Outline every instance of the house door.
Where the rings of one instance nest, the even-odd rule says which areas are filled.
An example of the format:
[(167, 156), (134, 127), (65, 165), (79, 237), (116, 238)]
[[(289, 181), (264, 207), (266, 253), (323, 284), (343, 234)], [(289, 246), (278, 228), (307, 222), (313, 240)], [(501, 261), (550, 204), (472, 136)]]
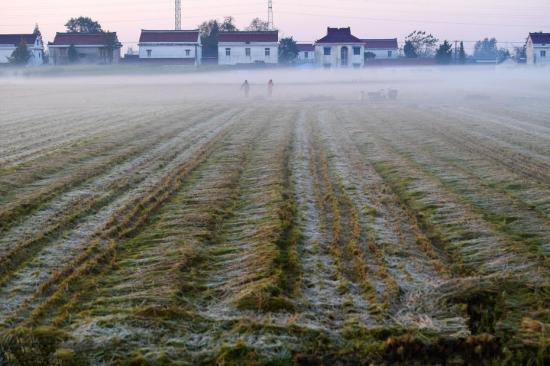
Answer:
[(342, 47), (341, 50), (341, 66), (345, 66), (344, 67), (348, 66), (348, 59), (349, 54), (348, 47)]

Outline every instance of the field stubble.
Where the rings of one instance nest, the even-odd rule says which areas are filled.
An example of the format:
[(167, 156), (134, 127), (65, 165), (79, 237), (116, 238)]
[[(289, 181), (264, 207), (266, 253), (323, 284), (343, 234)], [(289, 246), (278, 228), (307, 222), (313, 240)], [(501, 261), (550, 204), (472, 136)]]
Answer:
[(173, 102), (169, 97), (155, 108), (149, 102), (136, 109), (90, 107), (80, 112), (70, 108), (58, 113), (48, 104), (33, 111), (13, 109), (10, 119), (0, 122), (5, 132), (0, 138), (0, 357), (12, 364), (34, 364), (49, 356), (54, 364), (264, 364), (272, 362), (306, 364), (396, 364), (410, 362), (421, 364), (526, 364), (544, 364), (548, 359), (550, 321), (548, 280), (550, 171), (548, 109), (535, 110), (502, 102), (461, 106), (396, 103), (264, 101), (249, 103), (222, 101)]

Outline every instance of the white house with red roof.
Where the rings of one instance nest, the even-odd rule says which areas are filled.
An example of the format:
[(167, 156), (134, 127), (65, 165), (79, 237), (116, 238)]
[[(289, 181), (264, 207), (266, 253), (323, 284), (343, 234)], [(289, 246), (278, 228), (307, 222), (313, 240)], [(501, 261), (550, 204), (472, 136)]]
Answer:
[(202, 47), (199, 30), (142, 30), (139, 43), (139, 60), (142, 62), (149, 62), (192, 65), (198, 66), (201, 62), (202, 56)]
[(0, 64), (4, 64), (9, 63), (10, 58), (17, 47), (21, 42), (25, 43), (29, 51), (31, 56), (27, 64), (36, 66), (44, 64), (44, 46), (40, 32), (36, 32), (32, 34), (0, 34)]
[(278, 31), (239, 31), (237, 32), (220, 32), (218, 38), (218, 65), (260, 64), (278, 64)]
[(376, 60), (395, 59), (399, 58), (399, 51), (397, 37), (392, 39), (363, 39), (365, 46), (365, 56), (367, 59), (371, 58)]
[(539, 32), (537, 33), (530, 33), (527, 40), (526, 49), (527, 64), (534, 65), (550, 65), (550, 33), (545, 33)]
[(99, 64), (118, 64), (120, 60), (120, 50), (123, 46), (118, 40), (116, 32), (104, 32), (100, 33), (57, 33), (53, 41), (48, 44), (50, 64), (58, 65), (71, 63), (69, 49), (72, 45), (76, 50), (77, 58), (76, 63)]
[(352, 67), (359, 68), (364, 66), (364, 49), (365, 45), (364, 41), (352, 35), (350, 28), (329, 28), (327, 30), (327, 35), (315, 42), (315, 56), (317, 65), (327, 68), (341, 68)]
[(315, 45), (311, 44), (297, 44), (298, 52), (297, 59), (299, 63), (315, 63)]

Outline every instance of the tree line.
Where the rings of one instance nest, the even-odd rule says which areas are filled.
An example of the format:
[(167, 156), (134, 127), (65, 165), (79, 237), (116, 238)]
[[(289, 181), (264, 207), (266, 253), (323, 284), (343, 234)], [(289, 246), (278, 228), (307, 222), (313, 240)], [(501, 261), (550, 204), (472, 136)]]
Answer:
[[(408, 58), (430, 58), (434, 57), (439, 64), (450, 64), (454, 62), (460, 64), (466, 64), (469, 58), (464, 47), (464, 42), (460, 42), (456, 50), (447, 39), (438, 45), (439, 40), (434, 36), (425, 31), (415, 30), (406, 37), (403, 49), (404, 56)], [(499, 63), (506, 61), (508, 59), (513, 59), (517, 62), (524, 60), (526, 56), (526, 51), (525, 46), (514, 48), (513, 54), (506, 48), (499, 48), (497, 38), (486, 38), (476, 42), (474, 46), (474, 51), (471, 57), (477, 60), (494, 60)]]

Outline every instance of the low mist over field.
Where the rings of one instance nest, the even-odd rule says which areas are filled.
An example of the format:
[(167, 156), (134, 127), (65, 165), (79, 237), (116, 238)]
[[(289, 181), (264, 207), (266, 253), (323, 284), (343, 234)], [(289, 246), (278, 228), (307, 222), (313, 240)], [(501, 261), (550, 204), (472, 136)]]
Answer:
[[(275, 364), (326, 365), (549, 365), (550, 323), (550, 74), (544, 69), (501, 66), (374, 68), (338, 71), (269, 69), (182, 73), (176, 68), (152, 75), (135, 68), (76, 68), (3, 70), (0, 86), (0, 363), (38, 365), (46, 358), (77, 365), (252, 365)], [(250, 95), (246, 98), (242, 83), (250, 82)], [(274, 80), (273, 96), (268, 96), (268, 80)]]
[[(65, 96), (86, 102), (89, 95), (108, 102), (116, 92), (118, 103), (138, 104), (142, 102), (164, 102), (192, 100), (216, 101), (227, 100), (245, 100), (239, 86), (247, 79), (251, 85), (250, 99), (256, 101), (265, 99), (267, 94), (267, 83), (271, 78), (275, 84), (274, 101), (302, 101), (318, 97), (325, 97), (344, 102), (360, 100), (362, 92), (377, 92), (383, 89), (398, 89), (401, 102), (443, 102), (446, 97), (448, 102), (466, 103), (465, 97), (470, 97), (476, 93), (483, 93), (486, 104), (490, 98), (512, 97), (519, 98), (548, 98), (550, 74), (536, 69), (514, 66), (500, 65), (496, 66), (393, 68), (374, 68), (365, 72), (361, 70), (297, 70), (283, 69), (226, 71), (191, 73), (181, 73), (167, 67), (163, 73), (150, 75), (149, 70), (132, 67), (112, 69), (118, 74), (105, 73), (104, 69), (67, 68), (62, 70), (49, 69), (56, 76), (48, 76), (49, 72), (43, 70), (14, 72), (8, 69), (4, 71), (2, 93), (13, 95), (19, 90), (27, 94), (33, 88), (39, 95), (44, 87), (52, 97), (56, 96), (55, 91), (66, 92)], [(49, 103), (49, 98), (39, 98), (38, 103)]]

